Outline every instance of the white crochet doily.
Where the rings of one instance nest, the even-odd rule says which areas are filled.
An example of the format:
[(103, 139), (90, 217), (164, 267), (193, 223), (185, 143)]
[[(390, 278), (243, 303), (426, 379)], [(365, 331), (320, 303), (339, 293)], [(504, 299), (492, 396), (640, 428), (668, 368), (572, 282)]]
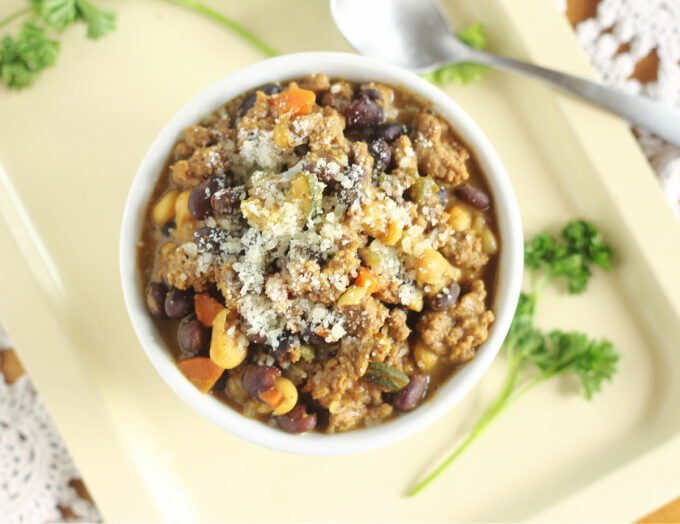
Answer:
[[(80, 519), (71, 521), (98, 522), (102, 520), (95, 507), (88, 501), (81, 498), (69, 482), (80, 477), (62, 440), (27, 374), (20, 376), (12, 385), (8, 385), (0, 373), (0, 522), (6, 524), (23, 522), (28, 523), (54, 522), (64, 520), (58, 506), (71, 509)], [(9, 348), (9, 342), (0, 326), (0, 349)]]
[[(580, 43), (589, 56), (602, 81), (627, 92), (646, 96), (676, 107), (680, 107), (680, 0), (602, 0), (598, 3), (596, 16), (585, 20), (577, 25), (576, 33)], [(635, 128), (640, 144), (657, 174), (660, 184), (668, 202), (678, 219), (680, 219), (680, 149), (670, 145), (643, 129)], [(659, 60), (656, 80), (644, 84), (631, 77), (637, 63), (655, 50)], [(566, 11), (566, 0), (556, 0), (559, 8)]]
[[(56, 506), (69, 507), (85, 521), (100, 521), (101, 517), (92, 505), (78, 496), (68, 481), (80, 476), (41, 401), (27, 376), (23, 375), (12, 385), (7, 385), (0, 376), (0, 521), (4, 523), (61, 521), (61, 514)], [(576, 33), (603, 81), (626, 91), (651, 97), (671, 105), (680, 106), (680, 0), (600, 0), (596, 17), (584, 21), (577, 26)], [(680, 150), (665, 143), (643, 130), (637, 129), (642, 147), (653, 165), (668, 201), (676, 215), (680, 219)], [(655, 49), (659, 59), (658, 80), (644, 84), (630, 77), (634, 72), (636, 63)], [(9, 345), (0, 327), (0, 349)], [(566, 10), (566, 0), (554, 0), (562, 11)], [(622, 44), (629, 44), (629, 50), (619, 53)]]

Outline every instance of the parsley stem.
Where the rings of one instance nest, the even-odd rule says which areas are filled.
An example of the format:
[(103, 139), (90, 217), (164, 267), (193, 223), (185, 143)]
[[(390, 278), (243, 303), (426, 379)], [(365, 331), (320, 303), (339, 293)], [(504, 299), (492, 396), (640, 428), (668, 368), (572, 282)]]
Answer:
[(415, 496), (445, 470), (479, 435), (509, 404), (508, 400), (514, 389), (523, 363), (523, 357), (511, 357), (508, 371), (503, 388), (492, 404), (486, 409), (473, 428), (470, 434), (462, 444), (452, 452), (447, 459), (422, 481), (413, 488), (408, 494), (409, 497)]
[(0, 28), (10, 23), (16, 19), (30, 12), (34, 8), (29, 6), (14, 12), (7, 17), (0, 20)]
[(273, 57), (278, 55), (278, 53), (244, 27), (209, 7), (195, 0), (168, 0), (174, 3), (194, 10), (208, 16), (218, 22), (225, 26), (246, 40), (269, 57)]

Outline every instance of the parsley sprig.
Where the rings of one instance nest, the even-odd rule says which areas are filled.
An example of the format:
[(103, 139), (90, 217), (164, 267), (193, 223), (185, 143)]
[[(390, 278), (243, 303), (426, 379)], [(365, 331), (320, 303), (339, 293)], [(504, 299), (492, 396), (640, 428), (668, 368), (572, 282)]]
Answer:
[(612, 343), (604, 339), (595, 340), (580, 332), (555, 330), (545, 333), (534, 325), (534, 316), (537, 304), (547, 284), (564, 276), (569, 294), (579, 294), (586, 290), (594, 265), (610, 272), (612, 250), (593, 225), (581, 219), (567, 224), (558, 239), (544, 231), (525, 245), (525, 265), (530, 271), (530, 289), (528, 293), (521, 293), (516, 311), (503, 347), (507, 356), (508, 369), (504, 383), (498, 395), (478, 420), (466, 440), (439, 466), (432, 473), (409, 492), (409, 496), (415, 495), (429, 484), (471, 444), (493, 420), (524, 395), (543, 382), (553, 377), (565, 374), (572, 374), (580, 380), (583, 394), (589, 401), (601, 388), (604, 380), (609, 380), (617, 370), (616, 366), (619, 356)]
[(115, 13), (101, 9), (85, 0), (31, 0), (30, 5), (15, 12), (0, 21), (0, 28), (21, 17), (27, 16), (31, 19), (24, 23), (16, 37), (7, 35), (0, 42), (0, 79), (11, 89), (21, 89), (32, 85), (45, 69), (54, 65), (60, 52), (60, 43), (48, 35), (48, 30), (58, 33), (77, 23), (84, 23), (87, 28), (87, 37), (94, 40), (103, 37), (115, 28)]
[[(84, 23), (87, 28), (87, 38), (95, 40), (105, 36), (115, 29), (116, 16), (114, 12), (101, 9), (86, 0), (29, 0), (30, 5), (14, 12), (0, 20), (0, 28), (24, 16), (29, 17), (29, 21), (25, 22), (17, 36), (5, 36), (0, 42), (0, 79), (11, 89), (22, 89), (33, 84), (45, 69), (54, 65), (60, 52), (60, 43), (49, 35), (49, 31), (59, 34), (76, 23)], [(196, 0), (167, 0), (206, 16), (217, 22), (247, 41), (267, 56), (277, 56), (276, 51), (238, 23)]]

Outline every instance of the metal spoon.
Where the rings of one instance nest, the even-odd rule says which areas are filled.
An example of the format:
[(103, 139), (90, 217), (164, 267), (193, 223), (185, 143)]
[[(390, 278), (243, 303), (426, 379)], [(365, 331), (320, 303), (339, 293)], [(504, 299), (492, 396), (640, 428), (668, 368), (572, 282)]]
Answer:
[(667, 141), (680, 147), (680, 109), (669, 107), (645, 98), (632, 95), (580, 78), (545, 68), (470, 48), (458, 39), (434, 0), (330, 0), (332, 14), (338, 28), (351, 45), (362, 54), (391, 63), (421, 73), (432, 71), (449, 64), (464, 62), (473, 62), (516, 73), (522, 73), (542, 80), (620, 115), (630, 121), (646, 128)]

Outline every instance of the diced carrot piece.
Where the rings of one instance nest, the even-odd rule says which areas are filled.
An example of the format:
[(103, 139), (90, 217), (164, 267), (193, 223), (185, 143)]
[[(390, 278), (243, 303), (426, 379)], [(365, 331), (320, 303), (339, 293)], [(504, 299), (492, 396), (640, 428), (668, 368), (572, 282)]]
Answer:
[(355, 280), (355, 285), (365, 288), (367, 293), (371, 294), (381, 290), (386, 286), (385, 282), (376, 274), (366, 267), (361, 266), (358, 270), (358, 274)]
[(273, 408), (277, 407), (281, 404), (283, 400), (283, 396), (281, 392), (276, 388), (272, 387), (272, 388), (263, 392), (259, 394), (260, 399), (266, 403)]
[(274, 107), (279, 114), (289, 114), (293, 118), (300, 115), (308, 114), (311, 110), (316, 99), (316, 94), (312, 91), (298, 88), (294, 88), (269, 97), (270, 104)]
[(223, 373), (224, 369), (214, 364), (210, 358), (204, 357), (191, 357), (193, 358), (184, 359), (178, 362), (178, 366), (180, 370), (186, 377), (189, 381), (195, 385), (197, 389), (203, 393), (207, 393), (217, 381)]
[(217, 315), (224, 307), (218, 301), (211, 297), (209, 293), (201, 293), (195, 295), (194, 298), (195, 309), (197, 317), (202, 324), (207, 327), (212, 327), (214, 319)]

